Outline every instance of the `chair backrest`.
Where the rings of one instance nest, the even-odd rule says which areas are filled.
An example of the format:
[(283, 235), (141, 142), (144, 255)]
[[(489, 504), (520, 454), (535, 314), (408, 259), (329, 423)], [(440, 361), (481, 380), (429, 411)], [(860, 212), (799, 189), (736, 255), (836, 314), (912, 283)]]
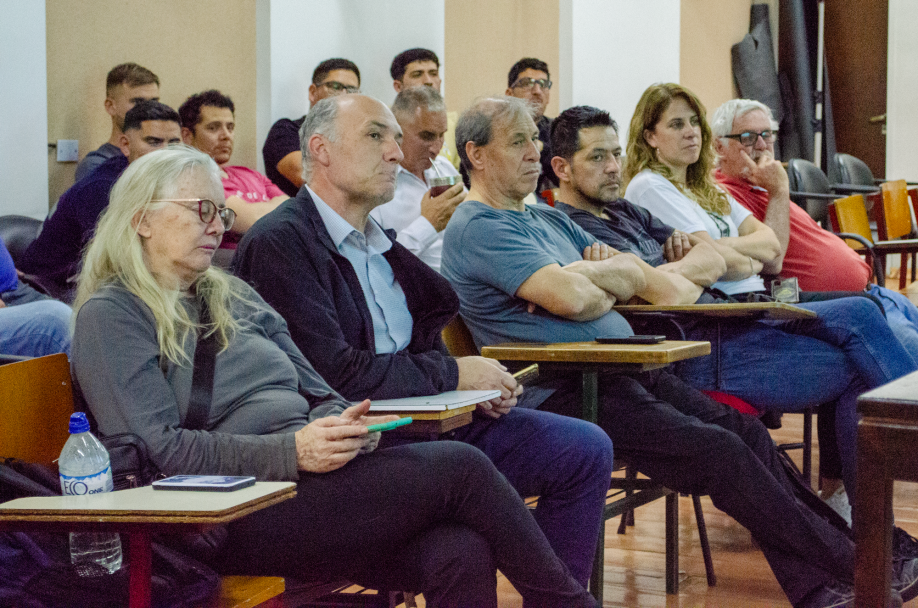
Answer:
[(861, 160), (849, 154), (837, 153), (833, 157), (840, 183), (844, 184), (862, 186), (875, 186), (874, 177), (869, 167)]
[(74, 409), (68, 358), (65, 354), (56, 354), (0, 366), (0, 418), (3, 430), (0, 434), (0, 457), (11, 457), (42, 464), (50, 465), (59, 455), (69, 435), (68, 420)]
[(15, 264), (19, 262), (23, 253), (38, 235), (43, 224), (41, 220), (19, 215), (0, 216), (0, 235)]
[(455, 357), (479, 355), (479, 353), (471, 334), (461, 317), (458, 315), (442, 330), (442, 338), (451, 355)]
[[(826, 195), (831, 193), (830, 181), (820, 168), (811, 162), (803, 159), (791, 159), (788, 163), (788, 174), (790, 190), (794, 192), (803, 192)], [(798, 196), (793, 200), (801, 207), (816, 221), (822, 223), (827, 219), (827, 206), (829, 201), (823, 199), (809, 198)]]
[[(857, 234), (873, 242), (868, 216), (863, 195), (858, 194), (838, 199), (828, 205), (828, 215), (833, 232), (838, 232)], [(862, 248), (861, 244), (851, 239), (845, 239), (846, 243), (854, 249)]]
[(911, 215), (910, 202), (906, 180), (897, 180), (890, 182), (886, 182), (881, 185), (881, 192), (876, 195), (871, 195), (874, 200), (874, 213), (877, 224), (877, 230), (880, 241), (893, 240), (911, 236), (914, 232)]

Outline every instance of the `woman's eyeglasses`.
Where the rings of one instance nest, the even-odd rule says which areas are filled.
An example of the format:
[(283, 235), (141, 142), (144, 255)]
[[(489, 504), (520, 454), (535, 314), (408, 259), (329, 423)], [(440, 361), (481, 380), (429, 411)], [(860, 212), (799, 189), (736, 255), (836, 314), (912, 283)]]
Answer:
[(773, 130), (767, 130), (760, 132), (745, 132), (737, 134), (724, 135), (723, 137), (737, 140), (744, 146), (754, 146), (760, 136), (766, 144), (772, 143), (775, 139), (777, 135), (777, 131)]
[(179, 204), (187, 207), (186, 203), (196, 203), (199, 217), (205, 224), (211, 223), (215, 216), (219, 216), (225, 230), (230, 230), (233, 225), (236, 218), (236, 214), (233, 210), (226, 207), (218, 207), (216, 203), (208, 199), (154, 199), (149, 202), (169, 202)]

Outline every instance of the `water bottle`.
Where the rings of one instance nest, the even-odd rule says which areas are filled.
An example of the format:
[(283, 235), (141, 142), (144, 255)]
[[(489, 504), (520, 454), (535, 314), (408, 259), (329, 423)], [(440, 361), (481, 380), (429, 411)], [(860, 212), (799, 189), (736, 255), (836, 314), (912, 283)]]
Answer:
[[(86, 495), (113, 491), (113, 482), (109, 455), (103, 445), (89, 431), (90, 427), (85, 413), (79, 412), (72, 414), (69, 424), (70, 437), (65, 444), (58, 461), (62, 494), (67, 495)], [(81, 576), (93, 576), (101, 574), (110, 574), (118, 570), (122, 563), (122, 551), (119, 533), (95, 532), (71, 532), (69, 538), (71, 561)]]

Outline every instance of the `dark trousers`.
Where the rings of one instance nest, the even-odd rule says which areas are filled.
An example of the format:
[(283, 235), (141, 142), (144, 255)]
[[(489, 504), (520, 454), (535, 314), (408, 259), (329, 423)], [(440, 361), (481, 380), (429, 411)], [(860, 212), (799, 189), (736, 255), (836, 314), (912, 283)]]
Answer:
[(343, 578), (375, 588), (423, 592), (428, 606), (456, 608), (497, 607), (495, 569), (499, 569), (522, 595), (526, 606), (541, 607), (595, 606), (595, 601), (559, 560), (520, 497), (480, 450), (458, 442), (432, 442), (381, 449), (358, 457), (340, 469), (326, 474), (301, 473), (295, 498), (253, 514), (229, 525), (229, 538), (216, 565), (221, 571), (304, 578)]
[[(792, 603), (797, 603), (815, 588), (832, 580), (853, 581), (854, 545), (848, 537), (816, 515), (794, 496), (792, 484), (781, 465), (772, 440), (764, 426), (756, 419), (714, 401), (667, 371), (658, 370), (634, 376), (602, 375), (599, 384), (599, 425), (609, 433), (618, 455), (628, 459), (640, 471), (668, 488), (685, 493), (709, 495), (715, 505), (748, 529), (761, 548), (779, 583)], [(579, 378), (554, 380), (560, 390), (542, 405), (543, 409), (576, 416), (580, 414), (581, 396)]]

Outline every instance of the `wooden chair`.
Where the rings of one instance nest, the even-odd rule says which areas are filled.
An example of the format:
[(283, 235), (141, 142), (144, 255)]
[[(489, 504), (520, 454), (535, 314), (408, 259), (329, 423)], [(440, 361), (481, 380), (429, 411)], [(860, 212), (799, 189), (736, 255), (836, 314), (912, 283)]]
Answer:
[(868, 195), (869, 200), (873, 203), (873, 212), (876, 223), (879, 242), (890, 243), (896, 243), (902, 249), (898, 252), (901, 257), (899, 289), (904, 289), (906, 284), (906, 273), (909, 255), (912, 260), (912, 281), (916, 279), (915, 259), (918, 248), (918, 237), (913, 224), (911, 203), (907, 185), (905, 179), (882, 183), (880, 193)]
[[(0, 418), (8, 432), (0, 433), (0, 457), (16, 458), (53, 467), (69, 435), (68, 426), (69, 417), (74, 412), (71, 378), (67, 356), (62, 353), (0, 366)], [(219, 590), (207, 608), (247, 608), (260, 605), (264, 608), (282, 608), (277, 597), (284, 592), (284, 579), (276, 577), (223, 576)]]
[[(676, 541), (678, 521), (678, 496), (670, 490), (648, 479), (638, 479), (636, 470), (621, 459), (615, 458), (614, 471), (625, 470), (625, 477), (612, 476), (603, 514), (603, 522), (621, 516), (618, 534), (625, 534), (627, 526), (634, 526), (634, 509), (660, 498), (666, 498), (666, 593), (671, 594), (678, 593), (678, 545)], [(457, 316), (443, 329), (442, 338), (452, 356), (470, 356), (479, 354), (471, 334), (461, 317)], [(714, 586), (716, 582), (700, 497), (692, 497), (706, 571), (708, 586)], [(601, 528), (590, 584), (591, 592), (596, 596), (603, 584), (598, 574), (603, 572), (604, 562), (605, 528), (604, 524)], [(537, 505), (537, 497), (532, 497), (526, 500), (529, 506)]]
[(873, 278), (877, 285), (885, 287), (885, 262), (880, 252), (876, 251), (865, 202), (863, 195), (857, 194), (835, 200), (828, 205), (828, 216), (831, 229), (838, 236), (844, 239), (847, 244), (866, 258), (873, 271)]

